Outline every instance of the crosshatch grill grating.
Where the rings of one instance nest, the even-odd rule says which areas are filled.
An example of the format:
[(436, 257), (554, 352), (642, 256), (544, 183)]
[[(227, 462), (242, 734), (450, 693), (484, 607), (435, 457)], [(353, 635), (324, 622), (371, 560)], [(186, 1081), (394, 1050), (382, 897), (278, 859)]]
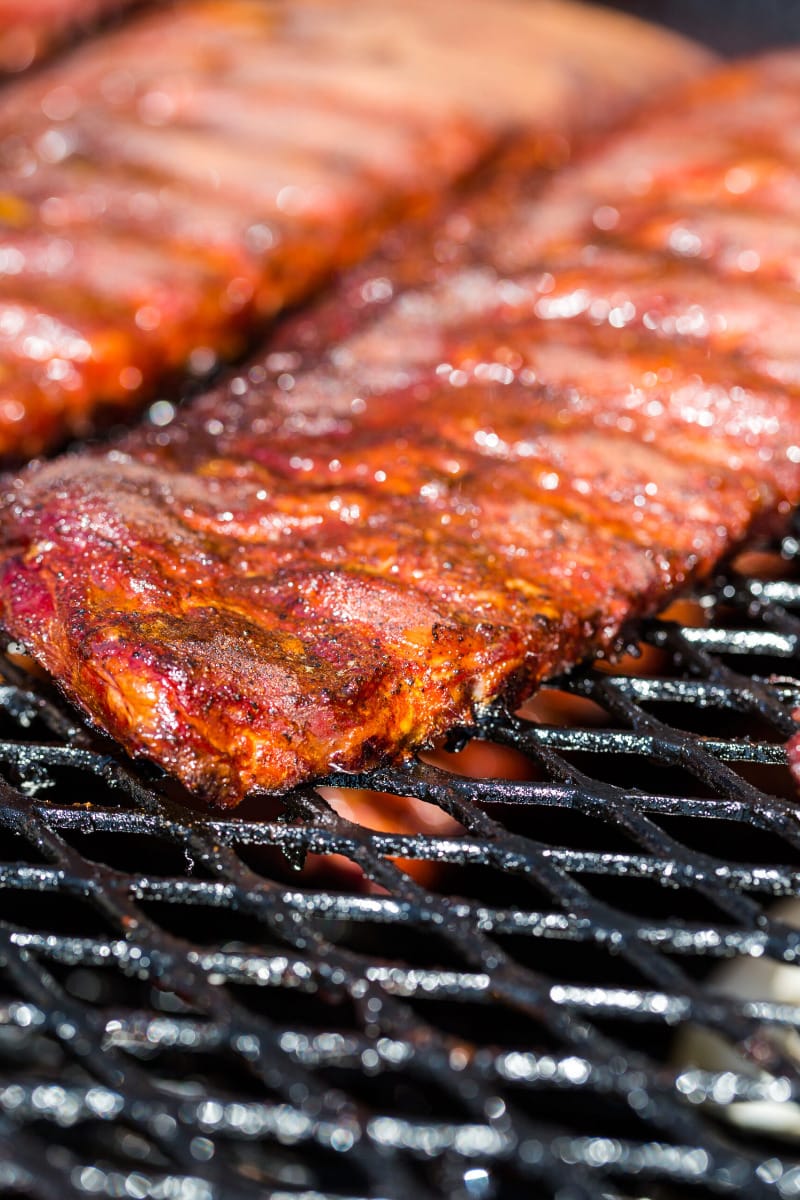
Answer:
[[(771, 1102), (782, 1115), (800, 1098), (800, 1002), (724, 994), (713, 975), (723, 958), (800, 962), (800, 933), (773, 911), (776, 898), (800, 894), (800, 810), (782, 750), (800, 697), (800, 549), (791, 536), (760, 575), (731, 572), (698, 598), (693, 619), (652, 621), (640, 630), (648, 656), (638, 673), (603, 664), (575, 672), (546, 694), (568, 714), (561, 722), (491, 710), (450, 743), (480, 740), (501, 747), (507, 778), (467, 777), (456, 753), (326, 783), (424, 799), (454, 817), (451, 833), (383, 834), (345, 820), (315, 788), (299, 788), (256, 819), (256, 801), (230, 815), (208, 815), (152, 770), (121, 759), (12, 659), (5, 663), (0, 710), (0, 1191), (46, 1200), (95, 1195), (197, 1200), (279, 1197), (675, 1197), (687, 1194), (800, 1195), (800, 1149), (789, 1139), (734, 1128), (727, 1117), (745, 1102)], [(732, 1065), (692, 1067), (679, 1047), (688, 1027), (713, 1031), (739, 1052)], [(347, 872), (325, 863), (333, 853), (350, 861)]]
[[(356, 1200), (363, 1197), (539, 1198), (800, 1195), (800, 1023), (800, 982), (759, 1000), (724, 993), (719, 961), (800, 964), (800, 935), (775, 903), (800, 894), (800, 808), (782, 748), (800, 699), (800, 545), (794, 536), (783, 543), (783, 571), (721, 579), (701, 597), (702, 624), (650, 621), (640, 636), (662, 656), (648, 674), (582, 669), (553, 687), (597, 707), (572, 709), (573, 723), (547, 724), (494, 710), (453, 738), (503, 747), (514, 770), (505, 778), (471, 778), (445, 757), (328, 783), (428, 801), (460, 822), (459, 832), (421, 835), (377, 832), (344, 820), (314, 788), (298, 789), (257, 820), (255, 801), (228, 818), (201, 812), (152, 770), (122, 759), (11, 659), (0, 666), (0, 1194), (39, 1200), (100, 1196), (161, 1200)], [(797, 38), (797, 0), (685, 4), (680, 0), (614, 0), (614, 5), (669, 21), (730, 51)], [(771, 1103), (773, 1116), (794, 1124), (795, 1138), (738, 1130), (725, 1118), (744, 1103)], [(710, 1031), (737, 1054), (720, 1065), (690, 1066), (684, 1036), (687, 1029)], [(391, 862), (397, 856), (436, 868), (422, 883)], [(356, 872), (320, 873), (332, 854), (349, 860)]]

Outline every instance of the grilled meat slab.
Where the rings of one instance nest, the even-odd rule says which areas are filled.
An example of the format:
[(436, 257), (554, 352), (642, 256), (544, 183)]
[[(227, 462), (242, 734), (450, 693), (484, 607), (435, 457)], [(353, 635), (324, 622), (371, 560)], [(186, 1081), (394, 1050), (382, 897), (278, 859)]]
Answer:
[(68, 436), (87, 433), (101, 405), (112, 411), (136, 405), (186, 365), (201, 375), (221, 357), (241, 353), (248, 330), (302, 296), (336, 267), (359, 257), (387, 225), (412, 214), (476, 164), (514, 126), (529, 129), (532, 160), (549, 163), (564, 158), (572, 133), (605, 125), (650, 89), (698, 71), (705, 55), (681, 40), (609, 13), (589, 11), (569, 1), (529, 5), (518, 0), (410, 0), (398, 6), (370, 0), (204, 0), (163, 7), (81, 47), (51, 68), (4, 89), (0, 117), (0, 457), (27, 457)]
[(167, 408), (110, 448), (63, 457), (5, 481), (0, 554), (2, 622), (88, 714), (132, 753), (146, 755), (214, 802), (231, 806), (249, 791), (282, 789), (335, 768), (354, 771), (428, 741), (500, 694), (515, 702), (546, 678), (594, 652), (610, 650), (630, 618), (653, 611), (755, 531), (778, 526), (800, 497), (800, 417), (797, 289), (786, 273), (800, 244), (800, 226), (780, 190), (798, 171), (780, 138), (792, 130), (789, 120), (758, 146), (760, 170), (752, 170), (751, 113), (756, 100), (788, 113), (800, 107), (800, 55), (725, 70), (564, 175), (538, 200), (522, 174), (509, 167), (423, 238), (406, 232), (384, 255), (346, 276), (325, 302), (293, 319), (248, 367), (177, 413)]

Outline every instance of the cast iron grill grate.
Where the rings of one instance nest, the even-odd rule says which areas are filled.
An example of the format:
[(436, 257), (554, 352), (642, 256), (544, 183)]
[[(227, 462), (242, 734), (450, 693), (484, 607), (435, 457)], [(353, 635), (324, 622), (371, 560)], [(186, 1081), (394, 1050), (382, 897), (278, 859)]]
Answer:
[[(799, 1196), (800, 1046), (800, 918), (775, 901), (800, 895), (800, 815), (782, 749), (800, 701), (800, 557), (795, 537), (777, 555), (752, 557), (675, 616), (646, 625), (640, 664), (578, 670), (519, 714), (490, 710), (441, 752), (402, 766), (299, 790), (277, 802), (250, 801), (231, 816), (203, 813), (152, 770), (121, 759), (11, 658), (0, 691), (0, 1191), (47, 1200), (73, 1195), (236, 1200), (251, 1197), (664, 1197), (695, 1195)], [(359, 789), (415, 799), (426, 833), (382, 831), (346, 818), (342, 800), (365, 800)], [(735, 987), (719, 973), (722, 960), (777, 968), (776, 982)], [(770, 1134), (730, 1121), (770, 1109)]]

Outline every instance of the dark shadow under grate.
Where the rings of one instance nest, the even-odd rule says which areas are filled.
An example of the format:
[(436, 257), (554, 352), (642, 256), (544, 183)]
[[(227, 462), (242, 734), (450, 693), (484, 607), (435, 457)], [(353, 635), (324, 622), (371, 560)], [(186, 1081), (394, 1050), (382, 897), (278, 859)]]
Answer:
[[(800, 819), (783, 749), (799, 702), (800, 592), (796, 541), (786, 540), (782, 557), (753, 556), (708, 592), (642, 630), (643, 659), (574, 672), (516, 715), (493, 710), (424, 761), (300, 790), (278, 801), (251, 801), (231, 816), (208, 815), (151, 770), (123, 760), (10, 661), (0, 699), (0, 1190), (28, 1197), (121, 1196), (198, 1200), (278, 1197), (676, 1197), (688, 1194), (800, 1195), (800, 983), (800, 916), (784, 900), (800, 894)], [(366, 800), (359, 788), (418, 800), (428, 833), (379, 831), (345, 818), (346, 804)], [(776, 986), (734, 987), (718, 973), (723, 960), (779, 965)], [(731, 1124), (760, 1105), (779, 1115), (769, 1134)]]

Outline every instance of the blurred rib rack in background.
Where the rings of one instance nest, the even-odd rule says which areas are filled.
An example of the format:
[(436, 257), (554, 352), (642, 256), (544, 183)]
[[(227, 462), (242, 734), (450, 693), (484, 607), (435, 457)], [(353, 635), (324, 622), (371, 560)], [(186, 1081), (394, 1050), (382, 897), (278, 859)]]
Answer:
[[(554, 135), (562, 159), (573, 135), (603, 127), (662, 85), (695, 75), (706, 59), (698, 47), (629, 18), (559, 0), (528, 5), (509, 0), (409, 0), (396, 7), (372, 0), (201, 0), (148, 11), (3, 89), (0, 107), (0, 299), (0, 457), (29, 457), (63, 439), (91, 432), (99, 409), (130, 412), (170, 376), (207, 373), (219, 359), (237, 355), (257, 326), (283, 307), (307, 296), (334, 269), (361, 256), (382, 231), (437, 200), (515, 128), (530, 134), (533, 167), (552, 164)], [(543, 135), (538, 159), (533, 135)]]

